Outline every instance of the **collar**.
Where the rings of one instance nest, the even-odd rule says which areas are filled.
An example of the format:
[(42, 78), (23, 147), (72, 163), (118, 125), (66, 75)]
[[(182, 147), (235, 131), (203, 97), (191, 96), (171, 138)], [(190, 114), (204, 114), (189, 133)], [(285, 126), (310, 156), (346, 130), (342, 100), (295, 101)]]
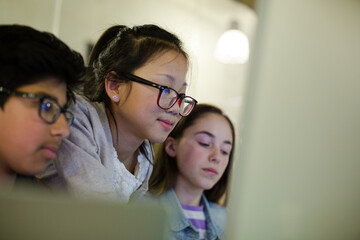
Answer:
[(182, 208), (174, 190), (170, 188), (170, 190), (163, 194), (160, 199), (161, 202), (168, 207), (168, 211), (172, 212), (171, 213), (170, 223), (170, 227), (172, 231), (180, 231), (188, 227), (192, 227), (190, 222), (183, 213)]
[[(195, 232), (196, 230), (191, 223), (184, 214), (180, 203), (173, 188), (161, 196), (160, 200), (163, 204), (167, 205), (169, 211), (171, 212), (170, 225), (171, 230), (176, 232), (181, 231), (188, 227), (192, 228)], [(207, 238), (212, 239), (217, 236), (219, 237), (223, 235), (223, 232), (219, 226), (224, 225), (218, 221), (222, 221), (213, 215), (211, 208), (211, 203), (208, 202), (204, 194), (203, 194), (201, 199), (201, 203), (204, 207), (204, 213), (206, 218), (207, 230)]]

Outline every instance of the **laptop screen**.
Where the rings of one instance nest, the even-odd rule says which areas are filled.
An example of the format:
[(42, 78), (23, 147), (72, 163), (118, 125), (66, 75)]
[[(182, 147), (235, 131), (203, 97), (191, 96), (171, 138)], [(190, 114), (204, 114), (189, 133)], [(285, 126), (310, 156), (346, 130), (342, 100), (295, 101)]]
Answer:
[(146, 202), (129, 204), (91, 200), (70, 199), (63, 196), (47, 196), (24, 192), (8, 193), (0, 192), (0, 239), (22, 239), (31, 240), (48, 239), (55, 240), (74, 239), (78, 240), (101, 239), (167, 239), (166, 226), (167, 220), (165, 212), (158, 204)]

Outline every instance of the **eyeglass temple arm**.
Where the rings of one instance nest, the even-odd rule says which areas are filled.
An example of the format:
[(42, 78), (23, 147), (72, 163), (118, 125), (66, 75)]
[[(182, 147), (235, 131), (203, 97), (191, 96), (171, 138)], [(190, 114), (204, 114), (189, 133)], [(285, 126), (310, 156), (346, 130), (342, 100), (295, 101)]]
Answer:
[(165, 87), (151, 82), (131, 74), (125, 74), (125, 77), (131, 80), (138, 82), (143, 83), (148, 85), (162, 90), (166, 88)]

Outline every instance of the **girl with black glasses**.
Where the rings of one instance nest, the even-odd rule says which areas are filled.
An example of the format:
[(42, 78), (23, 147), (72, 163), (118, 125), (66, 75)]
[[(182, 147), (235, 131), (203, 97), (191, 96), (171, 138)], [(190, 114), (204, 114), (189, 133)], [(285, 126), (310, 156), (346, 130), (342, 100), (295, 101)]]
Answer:
[(155, 25), (143, 25), (130, 28), (122, 25), (118, 25), (109, 28), (102, 35), (93, 48), (89, 58), (89, 65), (86, 77), (83, 96), (77, 96), (77, 103), (69, 108), (74, 117), (69, 138), (63, 143), (56, 160), (57, 176), (53, 176), (52, 181), (64, 183), (70, 192), (85, 197), (98, 197), (116, 199), (126, 202), (141, 196), (148, 190), (148, 183), (154, 163), (152, 149), (150, 143), (158, 143), (164, 141), (181, 117), (188, 115), (196, 104), (196, 100), (185, 94), (187, 88), (188, 56), (183, 49), (181, 41), (173, 34)]

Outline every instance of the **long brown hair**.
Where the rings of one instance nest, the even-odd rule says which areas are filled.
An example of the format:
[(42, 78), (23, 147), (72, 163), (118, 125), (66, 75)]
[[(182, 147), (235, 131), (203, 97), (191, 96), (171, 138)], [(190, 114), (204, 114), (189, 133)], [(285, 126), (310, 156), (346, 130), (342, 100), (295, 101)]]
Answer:
[[(203, 191), (208, 200), (212, 202), (219, 202), (220, 198), (224, 195), (228, 187), (230, 171), (232, 163), (235, 143), (235, 134), (234, 127), (231, 121), (222, 111), (222, 110), (212, 105), (206, 104), (197, 104), (190, 115), (181, 119), (169, 136), (177, 140), (177, 139), (181, 138), (185, 130), (192, 125), (193, 125), (196, 120), (209, 113), (213, 113), (221, 115), (226, 119), (230, 126), (233, 140), (232, 143), (232, 148), (229, 157), (229, 162), (220, 180), (210, 189)], [(178, 169), (176, 165), (176, 160), (168, 155), (165, 150), (165, 143), (155, 145), (155, 161), (153, 173), (150, 179), (149, 186), (149, 192), (157, 196), (160, 195), (167, 191), (174, 186), (175, 180), (178, 173)]]

